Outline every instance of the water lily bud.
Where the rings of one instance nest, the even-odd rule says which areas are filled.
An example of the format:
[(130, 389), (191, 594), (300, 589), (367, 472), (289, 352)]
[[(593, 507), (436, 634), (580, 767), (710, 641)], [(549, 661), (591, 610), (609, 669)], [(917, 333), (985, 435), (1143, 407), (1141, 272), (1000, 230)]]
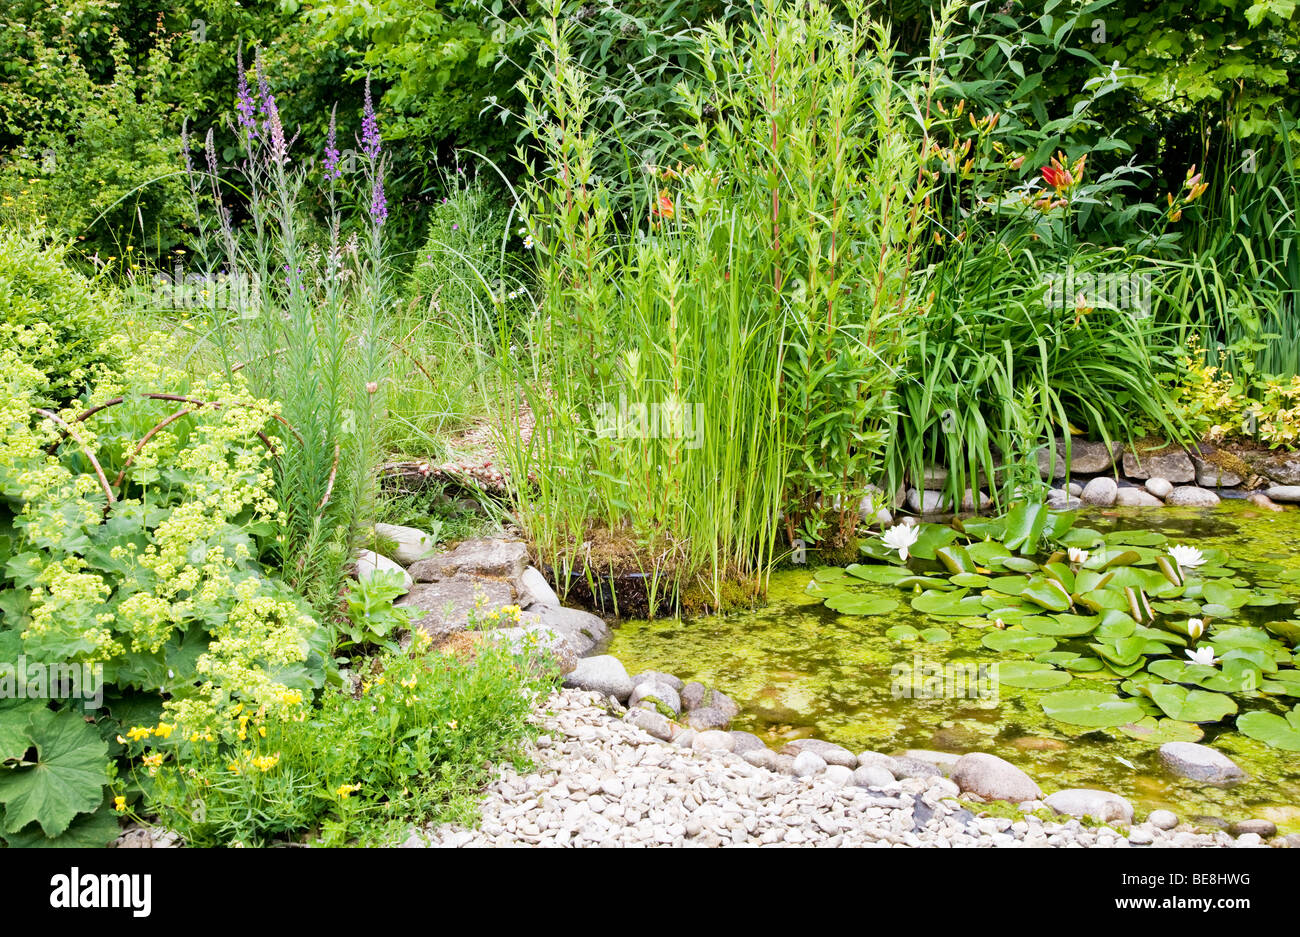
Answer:
[(1188, 619), (1188, 635), (1194, 640), (1199, 639), (1205, 631), (1205, 627), (1204, 623), (1201, 619), (1193, 618)]

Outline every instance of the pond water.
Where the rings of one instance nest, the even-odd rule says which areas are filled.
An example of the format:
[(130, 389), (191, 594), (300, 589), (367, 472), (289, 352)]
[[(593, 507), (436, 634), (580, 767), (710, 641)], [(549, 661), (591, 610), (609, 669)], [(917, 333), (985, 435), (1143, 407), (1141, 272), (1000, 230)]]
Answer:
[[(714, 686), (732, 696), (743, 709), (733, 728), (755, 732), (776, 749), (792, 738), (815, 736), (857, 751), (919, 749), (992, 752), (1023, 768), (1048, 792), (1073, 786), (1110, 790), (1129, 798), (1141, 813), (1164, 807), (1184, 818), (1215, 817), (1230, 821), (1256, 816), (1274, 820), (1282, 832), (1300, 832), (1300, 753), (1276, 750), (1231, 729), (1231, 722), (1205, 726), (1204, 742), (1225, 753), (1250, 775), (1250, 780), (1231, 788), (1217, 788), (1179, 778), (1160, 765), (1157, 742), (1134, 739), (1116, 729), (1086, 729), (1047, 718), (1037, 701), (1046, 691), (996, 686), (993, 698), (979, 698), (973, 685), (957, 696), (898, 696), (901, 667), (992, 662), (1011, 659), (981, 645), (986, 630), (928, 617), (903, 603), (896, 612), (870, 617), (837, 614), (805, 591), (814, 569), (795, 569), (773, 574), (767, 605), (751, 612), (684, 620), (624, 621), (613, 630), (607, 649), (635, 673), (651, 668)], [(1226, 502), (1212, 511), (1177, 508), (1080, 512), (1079, 523), (1103, 532), (1136, 527), (1163, 532), (1174, 542), (1217, 548), (1258, 565), (1300, 570), (1300, 512), (1264, 513), (1243, 502)], [(885, 630), (903, 623), (922, 629), (942, 626), (952, 635), (943, 643), (891, 640)], [(1119, 680), (1076, 673), (1072, 687), (1114, 690)], [(1275, 619), (1295, 616), (1292, 606), (1257, 610)], [(1280, 711), (1297, 700), (1241, 702)], [(879, 585), (879, 595), (899, 597), (898, 588)]]

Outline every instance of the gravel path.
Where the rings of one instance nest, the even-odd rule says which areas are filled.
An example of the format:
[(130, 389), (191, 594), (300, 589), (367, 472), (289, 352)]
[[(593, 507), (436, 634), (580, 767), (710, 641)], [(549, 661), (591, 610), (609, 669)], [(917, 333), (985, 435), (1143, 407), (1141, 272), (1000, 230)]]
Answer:
[(1073, 819), (1062, 823), (977, 816), (957, 801), (958, 787), (944, 777), (908, 778), (872, 788), (856, 786), (846, 770), (799, 778), (755, 766), (735, 754), (681, 748), (657, 739), (611, 713), (599, 693), (564, 689), (548, 699), (535, 717), (545, 728), (532, 755), (537, 768), (524, 776), (507, 767), (486, 790), (480, 828), (472, 830), (450, 824), (414, 833), (403, 846), (756, 846), (973, 846), (1126, 847), (1142, 845), (1193, 847), (1259, 845), (1259, 837), (1196, 833), (1187, 825), (1164, 831), (1146, 823), (1133, 826), (1126, 836), (1117, 830), (1086, 826)]

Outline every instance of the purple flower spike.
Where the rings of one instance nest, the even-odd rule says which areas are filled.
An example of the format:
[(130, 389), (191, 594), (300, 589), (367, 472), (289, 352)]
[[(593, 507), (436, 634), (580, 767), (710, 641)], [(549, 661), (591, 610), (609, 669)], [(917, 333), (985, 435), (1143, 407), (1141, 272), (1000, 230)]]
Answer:
[(260, 111), (264, 118), (262, 126), (263, 132), (271, 140), (271, 158), (274, 163), (282, 165), (287, 159), (288, 144), (285, 139), (277, 103), (268, 83), (263, 66), (262, 56), (259, 50), (255, 60), (255, 69), (258, 82), (260, 102)]
[(238, 79), (236, 107), (239, 127), (252, 138), (257, 138), (257, 124), (254, 116), (256, 108), (252, 95), (247, 83), (241, 48), (237, 50), (237, 59)]
[(362, 127), (362, 144), (365, 155), (372, 160), (377, 159), (380, 154), (382, 146), (381, 137), (371, 95), (370, 79), (368, 74), (366, 81)]

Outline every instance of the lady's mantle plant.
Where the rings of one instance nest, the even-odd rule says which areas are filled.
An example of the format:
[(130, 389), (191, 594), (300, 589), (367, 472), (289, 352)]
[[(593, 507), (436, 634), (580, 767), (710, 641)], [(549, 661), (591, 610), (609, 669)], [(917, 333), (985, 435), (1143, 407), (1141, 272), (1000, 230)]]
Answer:
[(128, 754), (145, 738), (170, 746), (236, 738), (240, 711), (258, 708), (273, 717), (296, 717), (306, 693), (323, 683), (328, 637), (294, 593), (258, 566), (259, 545), (276, 535), (278, 507), (271, 495), (273, 442), (265, 427), (277, 417), (273, 403), (252, 398), (239, 380), (197, 380), (166, 366), (135, 359), (76, 404), (58, 412), (39, 406), (44, 374), (6, 351), (0, 353), (0, 599), (0, 660), (32, 666), (86, 664), (102, 669), (103, 705), (87, 713), (82, 700), (0, 699), (0, 835), (11, 842), (76, 834), (76, 842), (105, 841), (116, 827), (101, 821), (108, 806), (109, 756)]

